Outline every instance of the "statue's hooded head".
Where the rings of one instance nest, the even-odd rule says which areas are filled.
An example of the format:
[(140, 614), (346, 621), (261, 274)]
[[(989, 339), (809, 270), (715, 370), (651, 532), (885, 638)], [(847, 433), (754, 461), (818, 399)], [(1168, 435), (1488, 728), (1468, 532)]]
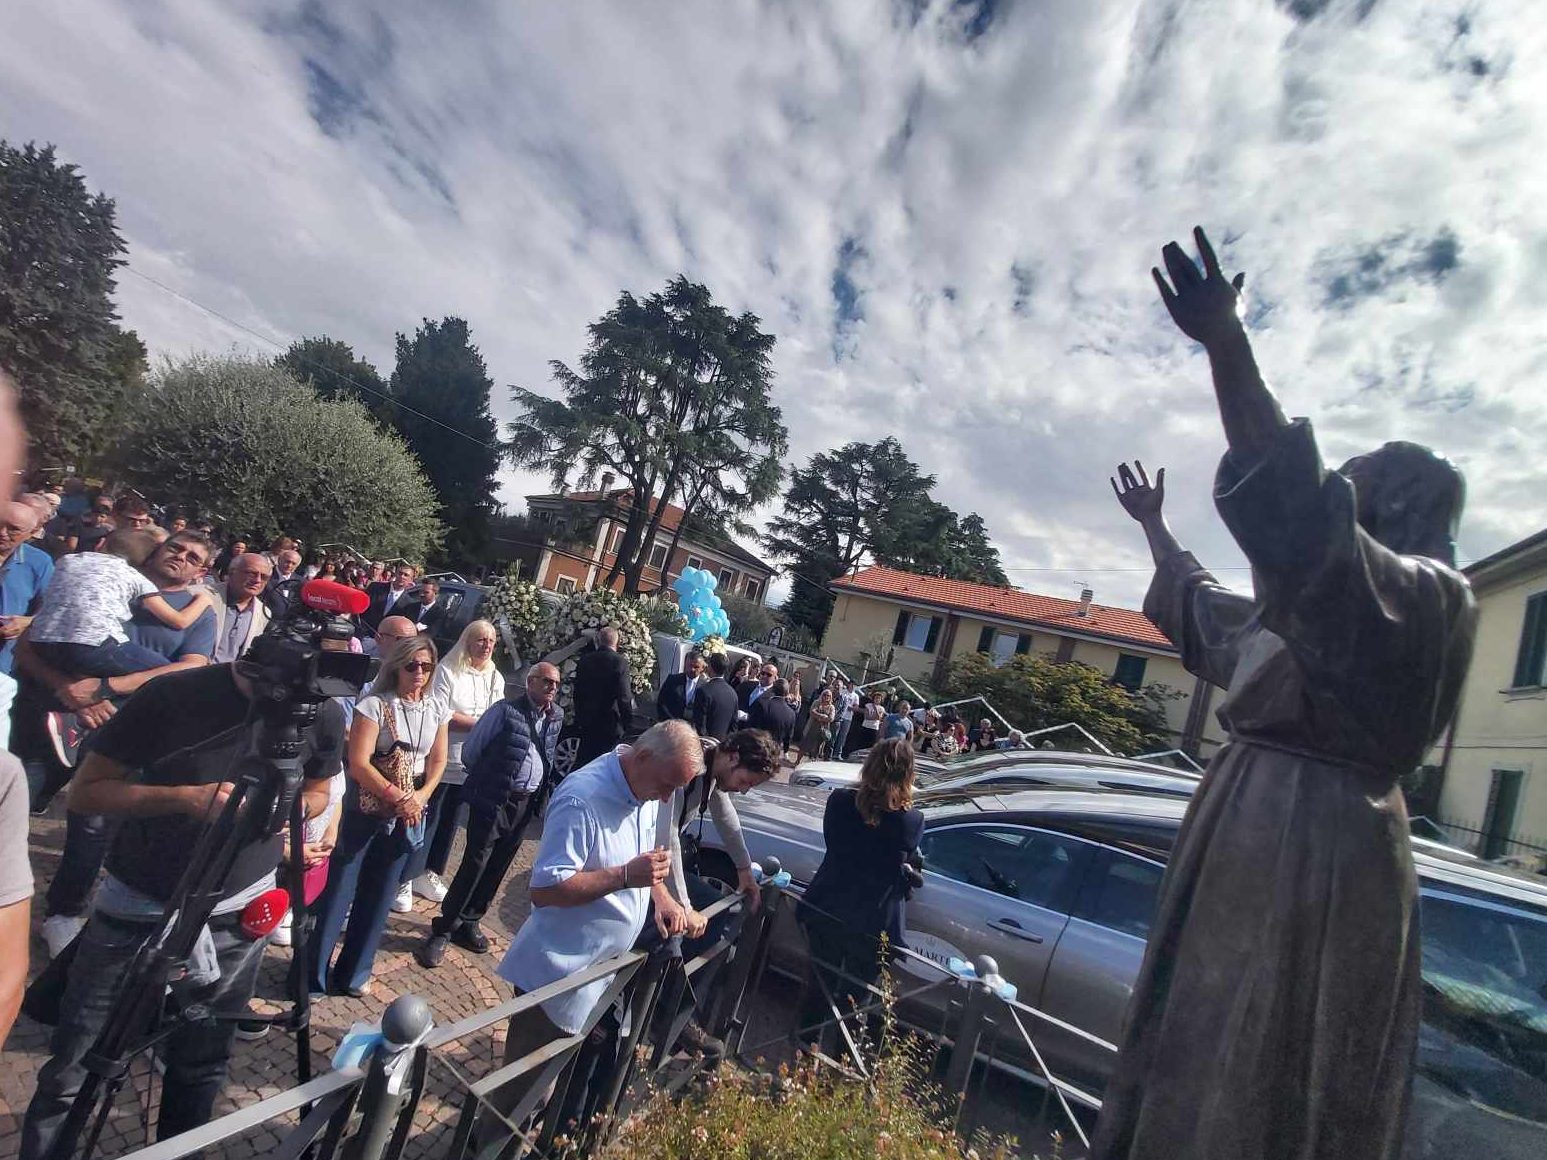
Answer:
[(1408, 442), (1389, 442), (1376, 451), (1350, 459), (1338, 471), (1352, 482), (1356, 495), (1358, 524), (1376, 540), (1399, 554), (1429, 557), (1454, 567), (1456, 558), (1455, 537), (1465, 498), (1465, 482), (1456, 466), (1421, 445)]

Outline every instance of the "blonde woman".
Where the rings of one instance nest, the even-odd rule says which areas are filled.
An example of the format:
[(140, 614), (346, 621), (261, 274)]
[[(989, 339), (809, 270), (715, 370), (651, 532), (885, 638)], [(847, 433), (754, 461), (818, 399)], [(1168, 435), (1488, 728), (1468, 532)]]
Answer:
[[(925, 826), (922, 813), (912, 807), (916, 763), (908, 738), (882, 740), (871, 749), (862, 767), (858, 789), (834, 789), (826, 803), (823, 824), (826, 854), (798, 908), (796, 917), (808, 935), (812, 960), (837, 1001), (862, 995), (862, 988), (845, 975), (869, 984), (880, 973), (879, 942), (884, 933), (893, 947), (903, 945), (904, 905), (908, 883), (903, 867), (916, 853)], [(820, 989), (812, 986), (801, 1023), (803, 1029), (822, 1021), (825, 1009)]]
[(441, 661), (431, 682), (430, 695), (444, 702), (450, 712), (447, 759), (444, 774), (429, 801), (425, 819), (426, 841), (410, 859), (404, 881), (420, 896), (438, 904), (445, 898), (448, 889), (443, 877), (461, 814), (461, 787), (466, 777), (461, 758), (462, 745), (481, 716), (497, 701), (503, 699), (505, 683), (494, 662), (497, 629), (489, 620), (473, 620)]
[[(417, 636), (397, 641), (387, 653), (370, 692), (355, 705), (347, 751), (347, 786), (337, 845), (332, 854), (327, 885), (317, 903), (317, 931), (309, 949), (308, 975), (312, 992), (366, 996), (376, 955), (407, 859), (423, 841), (426, 809), (444, 772), (448, 750), (449, 708), (429, 691), (438, 653), (429, 637)], [(413, 774), (413, 790), (399, 788), (377, 768), (396, 750)], [(328, 967), (341, 933), (345, 940), (336, 960)]]

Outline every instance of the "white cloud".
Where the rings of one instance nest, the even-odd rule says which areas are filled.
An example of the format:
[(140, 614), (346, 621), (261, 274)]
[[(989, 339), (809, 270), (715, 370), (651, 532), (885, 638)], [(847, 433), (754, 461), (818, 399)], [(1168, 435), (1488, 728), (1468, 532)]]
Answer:
[[(1532, 0), (1274, 5), (1262, 0), (993, 3), (750, 3), (398, 6), (76, 0), (8, 8), (0, 18), (0, 112), (7, 137), (51, 140), (117, 201), (134, 269), (264, 335), (333, 334), (390, 370), (392, 336), (427, 315), (464, 314), (498, 382), (544, 387), (549, 359), (577, 357), (587, 325), (624, 289), (647, 293), (682, 269), (733, 308), (755, 310), (780, 338), (775, 361), (796, 459), (846, 439), (897, 434), (955, 508), (982, 512), (1018, 584), (1056, 594), (1089, 580), (1102, 600), (1135, 601), (1146, 578), (1142, 539), (1112, 503), (1105, 478), (1120, 457), (1168, 465), (1176, 527), (1209, 560), (1242, 563), (1207, 502), (1221, 441), (1204, 361), (1170, 328), (1147, 276), (1162, 243), (1201, 221), (1250, 279), (1260, 361), (1292, 413), (1312, 415), (1331, 461), (1390, 437), (1419, 439), (1452, 454), (1469, 475), (1472, 503), (1462, 549), (1475, 558), (1543, 525), (1541, 310), (1547, 297), (1547, 87), (1531, 69), (1547, 46)], [(260, 343), (131, 274), (119, 286), (124, 315), (159, 352)], [(841, 258), (854, 303), (841, 321), (833, 289)], [(1297, 21), (1287, 8), (1324, 8), (1316, 20)], [(507, 500), (540, 480), (511, 478)]]

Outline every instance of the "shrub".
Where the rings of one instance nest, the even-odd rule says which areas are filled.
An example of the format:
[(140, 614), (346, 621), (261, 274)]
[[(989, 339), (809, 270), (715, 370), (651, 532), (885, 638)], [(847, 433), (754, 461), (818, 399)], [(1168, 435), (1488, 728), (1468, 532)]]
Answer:
[(681, 1101), (658, 1093), (624, 1122), (610, 1145), (600, 1154), (603, 1160), (943, 1160), (1005, 1160), (1016, 1155), (1012, 1140), (963, 1141), (951, 1127), (945, 1099), (929, 1079), (929, 1052), (910, 1038), (893, 1035), (863, 1082), (804, 1063), (769, 1076), (724, 1067)]

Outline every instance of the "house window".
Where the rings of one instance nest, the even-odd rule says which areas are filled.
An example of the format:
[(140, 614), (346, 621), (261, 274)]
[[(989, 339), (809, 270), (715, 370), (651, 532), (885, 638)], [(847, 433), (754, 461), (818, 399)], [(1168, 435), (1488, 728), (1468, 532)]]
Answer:
[(760, 582), (748, 576), (745, 583), (744, 593), (747, 599), (754, 601), (758, 601), (761, 596), (762, 590)]
[(735, 572), (730, 569), (720, 569), (718, 576), (718, 587), (726, 591), (733, 591)]
[(1147, 665), (1147, 658), (1140, 655), (1120, 654), (1112, 678), (1115, 683), (1135, 692), (1142, 685)]
[(685, 567), (702, 568), (702, 560), (695, 556), (688, 556), (685, 563)]
[(1515, 827), (1524, 774), (1520, 769), (1494, 769), (1482, 826), (1480, 857), (1487, 859), (1498, 858), (1510, 852), (1511, 836)]
[(562, 576), (556, 580), (556, 591), (561, 594), (566, 595), (573, 594), (576, 590), (576, 582), (572, 577)]
[(916, 651), (934, 653), (942, 623), (942, 618), (925, 616), (903, 611), (899, 612), (892, 643)]
[(552, 515), (551, 511), (545, 510), (537, 512), (537, 518), (541, 523), (551, 523)]
[(977, 651), (989, 654), (993, 664), (997, 667), (1007, 663), (1013, 656), (1029, 653), (1033, 635), (1029, 633), (1013, 633), (995, 629), (991, 626), (985, 626), (980, 632)]
[(1547, 660), (1547, 592), (1532, 595), (1527, 602), (1525, 618), (1512, 685), (1516, 687), (1539, 686), (1547, 682), (1544, 678), (1544, 664)]
[(651, 551), (649, 559), (649, 566), (658, 570), (662, 569), (666, 561), (666, 557), (668, 549), (667, 545), (662, 544), (654, 546)]
[(606, 550), (610, 553), (616, 555), (621, 545), (624, 533), (624, 529), (620, 526), (614, 526), (611, 532)]

